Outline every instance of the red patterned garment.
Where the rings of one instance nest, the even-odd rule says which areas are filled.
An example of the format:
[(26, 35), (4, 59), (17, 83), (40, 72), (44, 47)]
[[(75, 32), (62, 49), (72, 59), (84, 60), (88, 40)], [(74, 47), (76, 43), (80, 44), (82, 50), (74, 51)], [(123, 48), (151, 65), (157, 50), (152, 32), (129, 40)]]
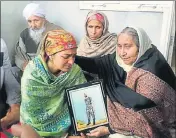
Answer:
[[(170, 127), (176, 129), (176, 77), (171, 68), (159, 50), (152, 43), (150, 39), (146, 33), (142, 28), (134, 28), (130, 27), (138, 33), (136, 34), (133, 30), (133, 37), (135, 33), (136, 40), (137, 42), (137, 36), (138, 34), (139, 44), (135, 46), (139, 47), (138, 49), (138, 56), (135, 62), (131, 65), (121, 64), (118, 59), (118, 51), (111, 55), (107, 55), (100, 58), (89, 58), (76, 56), (75, 62), (84, 70), (88, 72), (98, 74), (99, 78), (103, 80), (104, 90), (107, 95), (107, 108), (109, 120), (109, 130), (111, 134), (115, 133), (119, 133), (123, 135), (128, 135), (132, 136), (135, 135), (139, 137), (146, 138), (171, 138), (171, 135), (169, 131)], [(126, 43), (123, 41), (125, 46)]]
[(165, 82), (158, 77), (148, 71), (142, 70), (144, 69), (133, 68), (129, 73), (125, 83), (125, 85), (132, 89), (138, 93), (150, 99), (155, 102), (157, 106), (150, 108), (141, 110), (137, 112), (136, 112), (132, 109), (126, 108), (117, 102), (112, 102), (108, 97), (108, 109), (109, 117), (111, 124), (112, 127), (116, 132), (121, 133), (125, 135), (131, 135), (132, 132), (136, 135), (146, 138), (153, 138), (158, 137), (156, 138), (160, 138), (164, 135), (158, 133), (163, 133), (165, 134), (165, 138), (167, 137), (171, 137), (168, 129), (169, 123), (174, 122), (175, 119), (176, 121), (175, 110), (175, 90), (171, 87)]
[(0, 132), (0, 138), (13, 138), (13, 135), (11, 133), (11, 129), (9, 129), (3, 132)]

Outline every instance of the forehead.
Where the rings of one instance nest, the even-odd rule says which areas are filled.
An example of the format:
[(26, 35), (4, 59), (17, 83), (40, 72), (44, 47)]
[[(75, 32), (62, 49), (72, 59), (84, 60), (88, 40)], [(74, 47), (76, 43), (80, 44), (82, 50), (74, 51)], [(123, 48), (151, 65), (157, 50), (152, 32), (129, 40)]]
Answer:
[(129, 35), (124, 33), (121, 33), (118, 38), (118, 43), (122, 42), (126, 43), (124, 42), (134, 42), (133, 38), (131, 38), (133, 37)]
[(42, 20), (43, 18), (38, 16), (32, 15), (27, 19), (30, 20)]
[(100, 21), (96, 20), (92, 20), (88, 22), (88, 25), (97, 26), (102, 26), (102, 23)]
[(67, 55), (76, 54), (77, 48), (71, 48), (73, 49), (64, 50), (60, 52), (57, 52), (62, 55), (66, 54)]

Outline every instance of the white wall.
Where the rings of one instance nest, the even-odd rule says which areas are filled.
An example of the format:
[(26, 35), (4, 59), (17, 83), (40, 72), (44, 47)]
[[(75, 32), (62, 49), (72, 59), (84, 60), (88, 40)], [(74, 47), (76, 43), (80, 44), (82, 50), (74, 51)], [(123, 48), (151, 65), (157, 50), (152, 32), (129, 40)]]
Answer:
[[(87, 14), (89, 10), (80, 10), (79, 7), (79, 2), (77, 1), (36, 1), (36, 3), (41, 3), (45, 9), (46, 11), (46, 17), (49, 21), (61, 26), (62, 27), (68, 31), (69, 31), (74, 34), (76, 39), (78, 43), (85, 33), (84, 26), (84, 22)], [(103, 11), (108, 17), (110, 23), (109, 30), (111, 32), (119, 33), (126, 25), (136, 25), (144, 28), (148, 34), (151, 38), (154, 44), (162, 51), (159, 47), (160, 45), (160, 40), (162, 20), (162, 15), (161, 13), (141, 12), (125, 12), (107, 11)], [(11, 54), (10, 58), (13, 59), (13, 55), (14, 47), (20, 33), (27, 25), (25, 20), (22, 16), (22, 11), (26, 4), (32, 1), (1, 1), (1, 36), (6, 42), (9, 50), (10, 56)]]

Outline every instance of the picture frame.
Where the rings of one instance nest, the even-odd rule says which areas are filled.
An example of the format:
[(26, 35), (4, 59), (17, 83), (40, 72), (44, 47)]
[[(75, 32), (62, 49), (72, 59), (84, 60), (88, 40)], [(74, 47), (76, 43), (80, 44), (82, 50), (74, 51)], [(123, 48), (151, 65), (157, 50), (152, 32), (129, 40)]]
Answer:
[(4, 66), (3, 65), (3, 61), (4, 53), (2, 52), (0, 52), (0, 67)]
[(105, 96), (102, 84), (102, 80), (95, 80), (97, 81), (93, 81), (78, 85), (72, 87), (66, 88), (67, 99), (69, 111), (71, 115), (72, 126), (74, 130), (74, 134), (77, 135), (78, 135), (81, 133), (88, 133), (93, 129), (94, 129), (99, 126), (107, 125), (108, 123), (108, 118), (106, 106), (105, 101)]

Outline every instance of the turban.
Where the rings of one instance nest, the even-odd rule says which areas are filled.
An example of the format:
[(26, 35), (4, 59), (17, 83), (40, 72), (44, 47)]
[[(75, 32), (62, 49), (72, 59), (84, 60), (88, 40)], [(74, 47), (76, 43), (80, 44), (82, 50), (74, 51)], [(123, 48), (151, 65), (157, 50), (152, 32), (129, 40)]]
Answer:
[(77, 48), (76, 41), (74, 37), (70, 33), (63, 30), (52, 30), (54, 31), (49, 31), (46, 35), (43, 41), (42, 50), (45, 53), (49, 56), (56, 53), (61, 51), (70, 49)]
[(33, 15), (45, 18), (45, 13), (43, 8), (41, 8), (39, 4), (33, 3), (28, 4), (26, 7), (25, 7), (23, 11), (23, 15), (26, 19), (27, 21), (29, 17)]

